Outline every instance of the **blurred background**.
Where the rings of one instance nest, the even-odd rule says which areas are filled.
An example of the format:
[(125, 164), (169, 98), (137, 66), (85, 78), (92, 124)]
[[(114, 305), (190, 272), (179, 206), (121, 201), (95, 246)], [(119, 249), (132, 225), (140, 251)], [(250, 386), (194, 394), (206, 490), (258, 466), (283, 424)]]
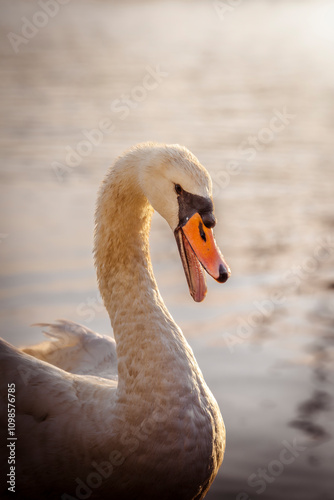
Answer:
[(161, 294), (192, 347), (205, 378), (220, 405), (227, 429), (227, 447), (223, 465), (207, 499), (334, 500), (333, 390), (334, 330), (334, 195), (333, 176), (334, 102), (334, 5), (332, 1), (314, 0), (141, 1), (57, 0), (21, 1), (1, 0), (1, 47), (0, 89), (1, 107), (1, 216), (0, 231), (2, 336), (16, 346), (42, 341), (41, 330), (30, 324), (64, 317), (84, 324), (101, 333), (112, 334), (109, 320), (98, 293), (92, 256), (94, 202), (99, 184), (114, 157), (133, 144), (147, 140), (183, 144), (193, 152), (212, 175), (217, 219), (216, 238), (233, 272), (226, 286), (208, 280), (208, 296), (200, 305), (191, 300), (174, 239), (166, 223), (154, 214), (151, 238), (152, 259)]

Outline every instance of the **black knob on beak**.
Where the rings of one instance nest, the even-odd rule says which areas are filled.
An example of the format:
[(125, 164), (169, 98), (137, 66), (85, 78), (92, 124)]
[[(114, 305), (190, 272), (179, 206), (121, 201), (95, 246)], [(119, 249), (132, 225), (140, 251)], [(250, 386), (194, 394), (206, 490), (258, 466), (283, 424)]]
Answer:
[(205, 213), (200, 213), (202, 219), (205, 226), (210, 229), (211, 228), (213, 228), (216, 224), (216, 219), (213, 213), (211, 212), (203, 212)]

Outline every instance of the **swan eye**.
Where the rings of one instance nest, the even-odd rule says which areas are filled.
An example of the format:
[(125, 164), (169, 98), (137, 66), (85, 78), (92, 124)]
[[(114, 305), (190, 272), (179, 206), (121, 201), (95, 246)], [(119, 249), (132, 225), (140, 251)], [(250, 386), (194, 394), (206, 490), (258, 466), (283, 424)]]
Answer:
[(178, 195), (182, 193), (183, 189), (182, 188), (179, 184), (175, 184), (175, 190)]

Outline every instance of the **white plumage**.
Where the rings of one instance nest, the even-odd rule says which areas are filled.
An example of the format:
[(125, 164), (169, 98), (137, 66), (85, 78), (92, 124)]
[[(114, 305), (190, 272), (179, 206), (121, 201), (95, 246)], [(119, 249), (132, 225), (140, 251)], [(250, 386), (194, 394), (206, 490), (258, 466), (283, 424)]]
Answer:
[(47, 362), (73, 374), (87, 375), (98, 374), (99, 377), (117, 381), (117, 362), (116, 345), (115, 340), (111, 337), (98, 334), (86, 327), (68, 320), (58, 320), (55, 324), (40, 323), (32, 326), (39, 326), (48, 329), (43, 332), (53, 339), (53, 342), (47, 341), (32, 347), (22, 348), (22, 351), (39, 359)]
[[(131, 500), (199, 500), (205, 496), (222, 462), (225, 445), (225, 429), (218, 406), (205, 382), (191, 350), (182, 333), (167, 310), (156, 285), (150, 260), (148, 238), (153, 207), (166, 218), (173, 231), (177, 228), (179, 207), (175, 189), (176, 182), (187, 192), (206, 199), (211, 196), (211, 181), (209, 175), (194, 156), (185, 148), (147, 143), (133, 148), (117, 159), (101, 186), (96, 213), (95, 259), (100, 290), (114, 329), (115, 340), (95, 333), (83, 326), (63, 320), (53, 324), (42, 324), (51, 340), (32, 347), (19, 350), (3, 341), (0, 345), (1, 381), (1, 423), (3, 434), (7, 436), (7, 385), (15, 382), (16, 412), (16, 490), (20, 499), (70, 499), (77, 498)], [(12, 498), (7, 485), (2, 483), (1, 498)], [(7, 450), (3, 446), (1, 459), (5, 462), (1, 470), (7, 470)]]

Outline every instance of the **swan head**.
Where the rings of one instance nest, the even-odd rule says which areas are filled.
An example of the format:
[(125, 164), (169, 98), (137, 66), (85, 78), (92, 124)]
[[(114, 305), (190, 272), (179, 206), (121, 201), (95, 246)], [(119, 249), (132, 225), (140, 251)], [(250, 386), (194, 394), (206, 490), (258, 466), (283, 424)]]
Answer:
[(159, 145), (150, 143), (137, 146), (137, 154), (139, 150), (143, 155), (139, 154), (140, 170), (139, 182), (145, 195), (153, 207), (168, 223), (174, 232), (191, 295), (195, 301), (199, 302), (204, 299), (207, 291), (203, 269), (216, 280), (222, 283), (226, 282), (230, 275), (230, 269), (216, 244), (212, 230), (216, 223), (212, 198), (212, 182), (209, 174), (194, 155), (184, 147), (177, 145)]

